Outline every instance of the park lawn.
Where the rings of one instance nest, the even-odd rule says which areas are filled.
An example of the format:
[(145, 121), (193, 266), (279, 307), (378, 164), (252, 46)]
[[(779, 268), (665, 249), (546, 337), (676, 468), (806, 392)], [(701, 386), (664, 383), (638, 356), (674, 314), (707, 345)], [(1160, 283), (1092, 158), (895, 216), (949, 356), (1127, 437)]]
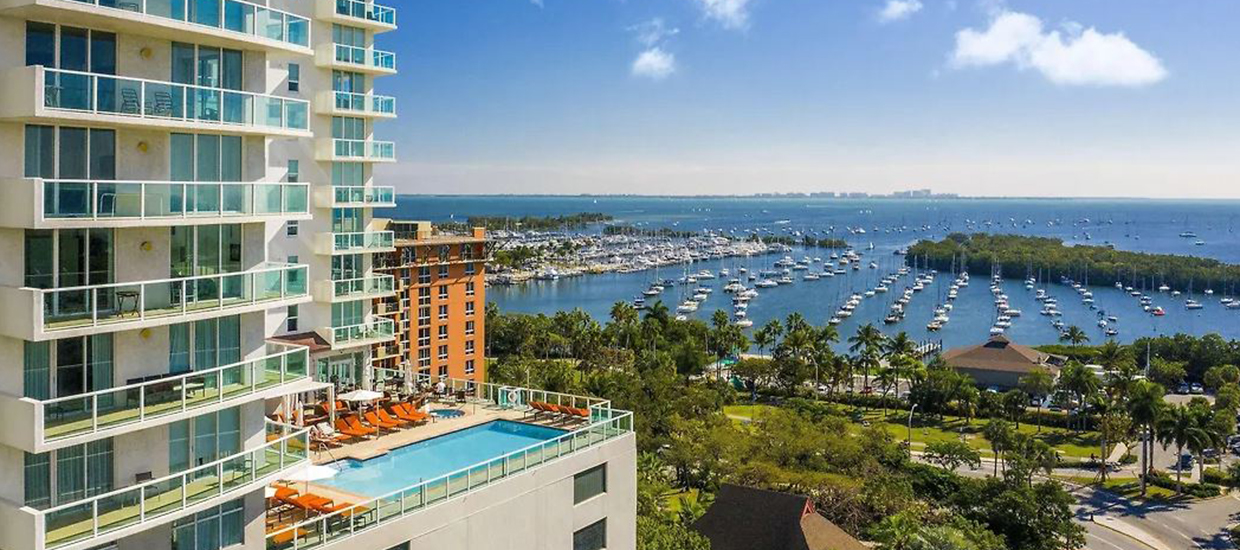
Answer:
[(723, 408), (725, 415), (732, 417), (743, 417), (751, 420), (760, 415), (762, 411), (774, 408), (769, 405), (754, 404), (752, 405), (728, 405)]
[[(1130, 499), (1141, 499), (1140, 492), (1140, 481), (1134, 477), (1126, 478), (1110, 478), (1101, 487), (1106, 490)], [(1174, 490), (1151, 485), (1147, 485), (1146, 500), (1163, 501), (1182, 499), (1192, 499), (1187, 494), (1177, 497)]]
[(686, 490), (675, 492), (665, 495), (666, 505), (668, 511), (674, 514), (679, 514), (685, 502), (697, 502), (700, 490), (691, 488)]

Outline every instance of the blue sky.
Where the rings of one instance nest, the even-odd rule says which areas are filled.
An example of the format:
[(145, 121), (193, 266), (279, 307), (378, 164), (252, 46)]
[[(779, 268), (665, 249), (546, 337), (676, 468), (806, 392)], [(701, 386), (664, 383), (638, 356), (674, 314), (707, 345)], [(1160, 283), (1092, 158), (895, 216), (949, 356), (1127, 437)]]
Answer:
[(577, 0), (421, 0), (397, 3), (400, 29), (380, 36), (378, 46), (397, 51), (400, 75), (378, 79), (376, 92), (398, 96), (399, 121), (379, 124), (377, 137), (397, 141), (400, 162), (379, 172), (383, 183), (411, 193), (628, 193), (681, 194), (827, 190), (884, 192), (919, 187), (974, 195), (1063, 196), (1240, 197), (1240, 37), (1234, 31), (1240, 3), (1230, 0)]

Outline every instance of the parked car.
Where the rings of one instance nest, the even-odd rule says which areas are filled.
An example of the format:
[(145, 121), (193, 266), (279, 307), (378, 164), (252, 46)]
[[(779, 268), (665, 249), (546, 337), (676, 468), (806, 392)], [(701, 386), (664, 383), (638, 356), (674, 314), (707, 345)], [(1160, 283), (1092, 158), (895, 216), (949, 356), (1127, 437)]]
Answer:
[(1189, 453), (1185, 453), (1180, 456), (1180, 459), (1176, 465), (1176, 469), (1183, 471), (1191, 470), (1194, 466), (1195, 462), (1195, 459), (1193, 455)]
[(1190, 392), (1193, 394), (1204, 394), (1204, 389), (1202, 385), (1198, 383), (1192, 383), (1190, 386)]
[(1191, 388), (1188, 383), (1183, 383), (1178, 386), (1175, 393), (1183, 395), (1190, 393)]

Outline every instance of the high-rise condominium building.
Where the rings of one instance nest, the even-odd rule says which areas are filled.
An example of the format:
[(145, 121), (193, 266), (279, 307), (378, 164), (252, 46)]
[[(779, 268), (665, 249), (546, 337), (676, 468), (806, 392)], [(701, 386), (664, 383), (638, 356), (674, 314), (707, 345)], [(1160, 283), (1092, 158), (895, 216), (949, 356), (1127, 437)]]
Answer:
[[(376, 226), (370, 209), (395, 205), (393, 188), (373, 186), (373, 166), (395, 160), (394, 144), (374, 139), (374, 122), (396, 116), (395, 98), (374, 94), (376, 80), (396, 72), (395, 54), (374, 48), (375, 36), (396, 29), (396, 10), (355, 0), (0, 0), (0, 214), (0, 550), (186, 550), (312, 548), (633, 548), (634, 452), (631, 415), (603, 401), (464, 380), (408, 378), (404, 391), (444, 382), (436, 396), (408, 396), (430, 415), (343, 443), (332, 423), (397, 403), (398, 394), (335, 405), (334, 395), (374, 386), (371, 347), (392, 341), (395, 325), (372, 307), (374, 299), (395, 296), (394, 278), (374, 271), (374, 254), (395, 252), (393, 232)], [(333, 487), (312, 483), (313, 463), (339, 473)], [(423, 452), (394, 466), (362, 459), (398, 460), (404, 448)], [(290, 497), (318, 491), (333, 496), (325, 501)], [(482, 443), (451, 447), (450, 442), (477, 437)], [(312, 420), (316, 404), (332, 412)]]

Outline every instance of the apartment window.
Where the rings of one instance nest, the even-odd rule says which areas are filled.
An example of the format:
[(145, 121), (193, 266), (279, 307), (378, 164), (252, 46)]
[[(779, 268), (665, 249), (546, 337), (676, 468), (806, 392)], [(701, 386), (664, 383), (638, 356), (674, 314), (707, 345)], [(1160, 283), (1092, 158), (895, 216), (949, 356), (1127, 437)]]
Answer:
[(465, 329), (465, 335), (473, 335), (475, 332), (475, 321), (470, 320), (466, 322)]
[(473, 258), (473, 253), (474, 249), (472, 245), (464, 244), (459, 247), (461, 259), (465, 260), (469, 260)]
[[(90, 336), (74, 337), (50, 341), (24, 343), (23, 395), (30, 398), (44, 400), (56, 397), (66, 397), (113, 387), (113, 335), (109, 333)], [(69, 403), (64, 403), (60, 408), (64, 410)]]
[(111, 491), (114, 485), (114, 455), (112, 438), (108, 438), (38, 454), (24, 453), (24, 497), (25, 505), (41, 509), (90, 497)]
[(178, 519), (173, 524), (173, 529), (171, 538), (172, 550), (216, 550), (244, 543), (245, 520), (244, 515), (244, 499), (236, 499), (185, 518)]
[(438, 285), (438, 298), (441, 300), (447, 300), (449, 296), (449, 289), (447, 285)]
[(361, 232), (364, 228), (364, 214), (361, 208), (332, 208), (332, 233), (342, 233)]
[(448, 317), (448, 312), (449, 310), (448, 305), (445, 304), (438, 306), (438, 318), (441, 320), (446, 320)]
[(418, 320), (420, 325), (429, 323), (431, 315), (430, 314), (430, 307), (420, 307), (419, 309)]
[(364, 163), (352, 162), (332, 162), (332, 186), (363, 186), (365, 183), (364, 168)]
[(347, 254), (349, 255), (332, 256), (331, 275), (333, 281), (339, 281), (362, 278), (364, 272), (363, 257), (359, 254)]
[[(114, 180), (116, 176), (116, 135), (115, 130), (26, 125), (24, 137), (24, 176), (34, 178), (72, 180)], [(82, 184), (58, 183), (51, 191), (51, 196), (45, 196), (44, 210), (48, 214), (79, 214), (90, 212), (90, 195), (88, 187)], [(105, 203), (101, 197), (99, 206), (106, 212), (113, 204)]]
[(288, 92), (299, 92), (300, 86), (300, 65), (296, 63), (289, 63), (288, 68)]
[(577, 473), (574, 477), (574, 504), (579, 504), (598, 495), (606, 493), (606, 480), (607, 474), (606, 463), (604, 463), (584, 471)]
[(573, 550), (602, 550), (606, 548), (606, 517), (573, 533)]
[(205, 465), (238, 453), (242, 451), (240, 407), (234, 407), (169, 424), (169, 471), (179, 472)]
[(471, 375), (475, 373), (475, 360), (471, 359), (465, 360), (465, 366), (464, 371), (466, 375)]
[[(24, 279), (25, 286), (36, 288), (57, 288), (104, 284), (112, 282), (114, 277), (114, 232), (109, 229), (61, 229), (57, 230), (27, 230), (24, 235), (25, 267)], [(86, 296), (74, 296), (79, 293), (70, 293), (54, 303), (48, 314), (55, 315), (62, 309), (72, 313), (78, 313), (87, 309)], [(101, 292), (99, 307), (110, 306), (111, 294)]]
[(295, 159), (291, 159), (287, 161), (287, 181), (291, 183), (298, 183), (300, 180), (300, 169), (299, 160)]
[(438, 348), (438, 353), (437, 355), (439, 360), (446, 360), (448, 357), (448, 345), (439, 345)]
[[(447, 261), (450, 257), (451, 249), (451, 245), (440, 245), (438, 249), (438, 256), (440, 261)], [(446, 277), (446, 266), (441, 267), (441, 277)]]
[(440, 378), (444, 378), (448, 377), (449, 373), (449, 369), (447, 365), (442, 365), (438, 367), (438, 375)]
[(366, 124), (364, 118), (354, 117), (338, 117), (332, 117), (332, 137), (337, 139), (360, 140), (364, 140), (366, 136)]
[(292, 305), (287, 307), (287, 313), (286, 330), (289, 332), (295, 332), (298, 330), (299, 322), (299, 305)]
[(431, 271), (429, 266), (423, 266), (419, 268), (419, 276), (418, 280), (419, 284), (427, 284), (431, 283)]
[(419, 305), (430, 305), (431, 299), (430, 293), (430, 289), (426, 287), (422, 287), (418, 289)]
[(423, 348), (419, 349), (419, 353), (418, 366), (423, 368), (430, 367), (431, 363), (430, 350), (429, 348)]
[[(48, 68), (112, 75), (116, 74), (116, 34), (73, 27), (58, 27), (54, 24), (29, 21), (26, 28), (26, 66), (41, 65)], [(49, 101), (61, 101), (60, 106), (76, 106), (79, 101), (85, 103), (92, 99), (89, 79), (81, 75), (61, 74), (48, 76), (49, 80), (55, 78), (59, 84), (55, 96), (48, 96)], [(96, 99), (109, 104), (115, 104), (115, 89), (99, 89)]]
[(333, 91), (360, 94), (365, 93), (366, 84), (364, 75), (360, 73), (345, 71), (333, 70), (332, 75), (332, 87)]
[[(234, 273), (242, 270), (242, 226), (238, 223), (225, 225), (173, 226), (170, 230), (170, 271), (173, 278), (212, 275), (223, 273)], [(212, 289), (200, 288), (194, 290), (205, 296)]]
[[(449, 277), (449, 266), (445, 265), (441, 265), (438, 269), (438, 279), (445, 279)], [(446, 259), (445, 257), (440, 259)]]
[[(243, 90), (244, 57), (242, 51), (183, 43), (172, 42), (171, 80), (176, 83), (234, 90)], [(222, 114), (223, 120), (244, 120), (246, 106), (240, 103), (226, 102), (222, 107), (226, 110)], [(221, 105), (215, 95), (199, 106), (199, 109), (213, 108), (218, 109)]]
[(465, 286), (465, 292), (466, 296), (475, 296), (475, 282), (467, 282)]
[(475, 264), (471, 262), (465, 265), (465, 275), (476, 275), (476, 268)]
[(347, 45), (359, 48), (365, 48), (366, 34), (365, 29), (343, 25), (333, 24), (332, 37), (335, 44)]
[(465, 302), (465, 314), (468, 316), (473, 315), (475, 311), (475, 302)]
[(438, 328), (438, 339), (443, 340), (448, 338), (448, 325), (440, 325)]
[(332, 327), (337, 328), (363, 324), (365, 300), (358, 300), (349, 302), (337, 303), (332, 303)]
[(291, 238), (299, 236), (299, 220), (289, 220), (286, 224), (285, 232), (287, 237)]
[(205, 370), (241, 362), (241, 319), (239, 315), (169, 325), (169, 373), (179, 373)]
[(418, 335), (418, 343), (417, 341), (419, 347), (428, 347), (430, 344), (430, 328), (419, 328)]
[(470, 340), (465, 342), (465, 355), (472, 355), (475, 350), (475, 344), (473, 340)]

